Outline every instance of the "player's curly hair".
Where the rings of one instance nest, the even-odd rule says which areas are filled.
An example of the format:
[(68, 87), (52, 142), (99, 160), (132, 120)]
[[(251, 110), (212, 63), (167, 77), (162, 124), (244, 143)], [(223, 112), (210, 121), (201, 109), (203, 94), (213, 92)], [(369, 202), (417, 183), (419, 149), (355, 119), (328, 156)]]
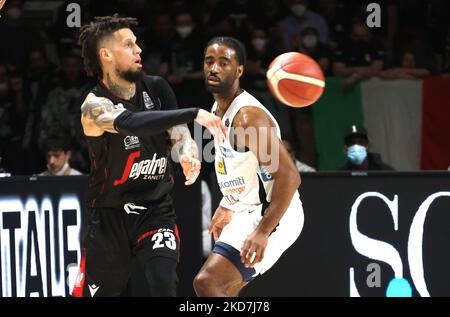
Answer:
[(84, 67), (88, 76), (96, 76), (100, 78), (102, 75), (102, 71), (101, 64), (98, 52), (100, 42), (106, 37), (112, 34), (116, 31), (123, 28), (129, 28), (137, 26), (138, 22), (136, 18), (126, 17), (119, 17), (117, 13), (112, 16), (95, 17), (93, 21), (81, 27), (78, 41), (82, 48), (82, 56), (84, 60)]
[(247, 55), (245, 47), (242, 42), (235, 38), (231, 37), (225, 37), (219, 36), (211, 39), (207, 44), (204, 53), (206, 53), (207, 48), (212, 45), (216, 44), (221, 45), (223, 45), (234, 50), (236, 54), (238, 64), (241, 65), (245, 65), (246, 63)]

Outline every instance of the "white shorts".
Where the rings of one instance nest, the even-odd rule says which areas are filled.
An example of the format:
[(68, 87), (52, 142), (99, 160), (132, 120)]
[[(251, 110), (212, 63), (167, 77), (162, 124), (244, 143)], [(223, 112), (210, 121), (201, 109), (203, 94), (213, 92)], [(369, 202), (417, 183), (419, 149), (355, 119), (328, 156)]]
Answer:
[[(243, 275), (245, 281), (248, 281), (270, 269), (287, 249), (297, 240), (302, 230), (304, 222), (304, 216), (302, 204), (298, 195), (294, 195), (290, 205), (281, 219), (279, 224), (274, 231), (269, 237), (263, 260), (254, 266), (254, 270), (248, 271), (237, 257), (246, 239), (256, 228), (262, 218), (261, 213), (262, 205), (254, 206), (240, 212), (235, 212), (230, 223), (224, 227), (213, 251), (215, 253), (221, 254), (229, 259), (238, 269)], [(229, 250), (231, 246), (235, 250)]]

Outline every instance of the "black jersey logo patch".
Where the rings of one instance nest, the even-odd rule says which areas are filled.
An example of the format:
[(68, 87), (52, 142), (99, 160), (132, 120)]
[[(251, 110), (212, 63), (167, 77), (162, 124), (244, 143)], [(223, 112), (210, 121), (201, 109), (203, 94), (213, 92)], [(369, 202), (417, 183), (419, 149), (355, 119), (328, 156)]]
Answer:
[(143, 98), (145, 107), (147, 110), (150, 110), (154, 108), (155, 106), (152, 100), (148, 94), (148, 93), (144, 91), (142, 94), (143, 94)]
[(134, 136), (127, 136), (124, 138), (124, 142), (125, 150), (128, 150), (140, 147), (140, 141), (138, 137)]

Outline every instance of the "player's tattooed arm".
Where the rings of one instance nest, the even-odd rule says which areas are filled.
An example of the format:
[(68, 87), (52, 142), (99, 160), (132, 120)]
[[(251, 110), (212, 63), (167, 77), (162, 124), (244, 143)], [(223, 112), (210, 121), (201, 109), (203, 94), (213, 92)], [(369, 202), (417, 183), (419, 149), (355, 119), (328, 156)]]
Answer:
[(86, 135), (95, 136), (103, 134), (104, 131), (112, 133), (118, 133), (114, 126), (114, 121), (119, 115), (125, 111), (125, 108), (120, 104), (116, 105), (109, 99), (102, 97), (98, 97), (91, 93), (90, 93), (81, 106), (83, 128)]
[(198, 159), (198, 148), (196, 142), (192, 138), (189, 130), (186, 124), (180, 124), (182, 125), (177, 125), (167, 130), (172, 143), (174, 151), (178, 154), (178, 157), (181, 157), (182, 155), (186, 155), (193, 158)]

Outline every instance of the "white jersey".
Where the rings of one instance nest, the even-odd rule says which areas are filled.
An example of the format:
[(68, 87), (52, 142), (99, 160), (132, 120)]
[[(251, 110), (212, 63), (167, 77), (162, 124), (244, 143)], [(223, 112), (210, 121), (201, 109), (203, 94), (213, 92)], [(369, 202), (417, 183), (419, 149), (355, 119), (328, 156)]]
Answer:
[[(219, 186), (224, 197), (221, 202), (220, 205), (231, 210), (238, 212), (265, 202), (270, 202), (274, 180), (270, 174), (260, 165), (256, 156), (251, 151), (243, 152), (235, 151), (228, 138), (223, 144), (219, 145), (215, 141), (215, 170)], [(255, 97), (244, 91), (235, 98), (223, 116), (222, 120), (228, 131), (228, 135), (230, 136), (233, 121), (240, 108), (250, 106), (262, 109), (271, 119), (275, 123), (277, 131), (277, 135), (281, 140), (281, 135), (279, 126), (275, 119), (270, 113)], [(217, 106), (217, 102), (213, 104), (212, 112), (215, 113)], [(265, 187), (263, 192), (261, 186)]]
[[(243, 152), (238, 152), (233, 149), (229, 140), (225, 140), (223, 144), (219, 145), (215, 141), (215, 167), (218, 183), (224, 197), (219, 205), (234, 211), (232, 219), (223, 229), (215, 245), (213, 252), (221, 254), (231, 260), (233, 259), (232, 253), (238, 256), (245, 240), (256, 228), (263, 217), (263, 209), (266, 202), (270, 203), (274, 181), (273, 177), (260, 165), (256, 156), (251, 151)], [(238, 262), (237, 267), (243, 275), (245, 281), (249, 281), (257, 275), (265, 272), (273, 266), (285, 250), (291, 246), (299, 236), (302, 230), (304, 221), (303, 209), (298, 192), (295, 192), (289, 206), (280, 221), (275, 231), (270, 235), (263, 260), (255, 265), (253, 269), (245, 269)], [(248, 93), (244, 91), (234, 99), (222, 119), (223, 123), (227, 127), (229, 136), (234, 118), (241, 108), (249, 106), (260, 108), (269, 116), (276, 126), (277, 136), (281, 139), (279, 125), (267, 109), (255, 98)], [(213, 114), (218, 106), (216, 102), (212, 109)]]

